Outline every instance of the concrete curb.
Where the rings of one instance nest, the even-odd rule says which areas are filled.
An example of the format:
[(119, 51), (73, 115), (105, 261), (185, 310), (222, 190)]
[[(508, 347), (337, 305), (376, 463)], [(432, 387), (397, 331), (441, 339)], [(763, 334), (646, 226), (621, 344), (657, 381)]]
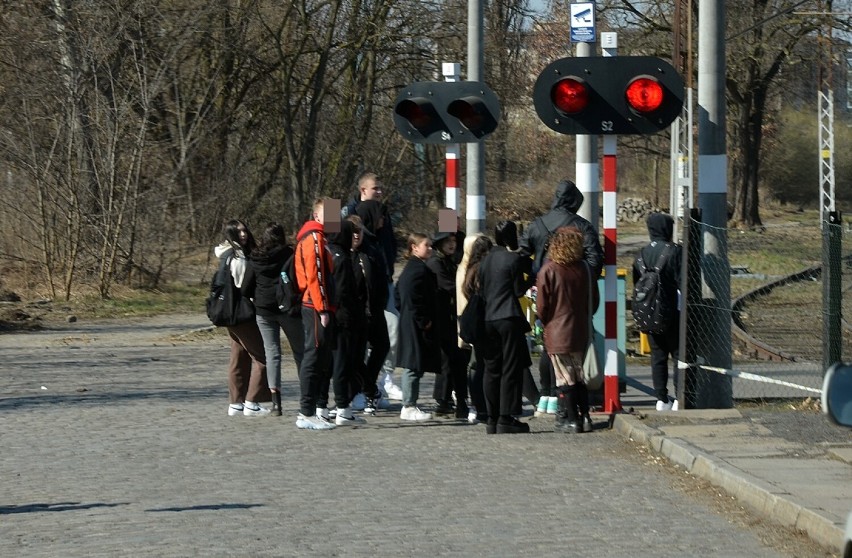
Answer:
[(804, 507), (792, 499), (790, 495), (741, 470), (737, 469), (718, 457), (706, 453), (682, 439), (667, 437), (658, 430), (641, 423), (637, 417), (629, 414), (616, 414), (613, 423), (613, 428), (627, 439), (648, 447), (699, 478), (703, 479), (720, 488), (765, 518), (778, 524), (803, 531), (814, 541), (830, 549), (842, 551), (844, 536), (843, 528), (815, 511)]

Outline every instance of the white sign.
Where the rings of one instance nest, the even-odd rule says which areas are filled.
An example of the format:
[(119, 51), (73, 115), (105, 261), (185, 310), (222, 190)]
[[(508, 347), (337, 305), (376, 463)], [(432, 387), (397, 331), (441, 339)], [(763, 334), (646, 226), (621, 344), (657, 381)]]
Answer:
[(596, 41), (595, 12), (594, 2), (580, 2), (570, 4), (570, 23), (571, 29), (570, 36), (571, 42), (590, 42), (592, 43)]

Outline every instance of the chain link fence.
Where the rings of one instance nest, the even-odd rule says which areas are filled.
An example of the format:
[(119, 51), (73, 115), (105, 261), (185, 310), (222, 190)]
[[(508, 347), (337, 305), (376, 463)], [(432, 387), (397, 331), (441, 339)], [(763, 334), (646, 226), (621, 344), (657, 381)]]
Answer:
[(696, 219), (694, 215), (685, 226), (684, 247), (687, 252), (685, 308), (678, 395), (686, 399), (688, 407), (729, 407), (745, 400), (796, 399), (819, 396), (826, 364), (852, 356), (852, 326), (842, 319), (846, 296), (852, 287), (852, 253), (842, 244), (842, 223), (795, 221), (754, 231), (715, 228)]

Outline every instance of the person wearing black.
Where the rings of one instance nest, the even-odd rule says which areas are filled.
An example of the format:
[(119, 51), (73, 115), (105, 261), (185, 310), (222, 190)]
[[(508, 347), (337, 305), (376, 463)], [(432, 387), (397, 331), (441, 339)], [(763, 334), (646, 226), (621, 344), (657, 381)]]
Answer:
[[(454, 260), (457, 251), (456, 234), (447, 232), (439, 232), (433, 236), (432, 244), (433, 248), (432, 255), (426, 262), (427, 267), (434, 273), (437, 282), (435, 330), (441, 351), (441, 374), (436, 376), (433, 393), (436, 403), (435, 416), (453, 416), (466, 419), (468, 415), (467, 402), (467, 392), (466, 363), (458, 346), (456, 302), (456, 275), (457, 265)], [(456, 407), (453, 409), (452, 398), (453, 390), (456, 397)]]
[[(544, 262), (550, 238), (557, 229), (564, 226), (573, 226), (582, 232), (584, 259), (590, 267), (593, 281), (598, 281), (604, 264), (604, 257), (597, 230), (589, 221), (576, 214), (584, 202), (584, 197), (572, 180), (565, 178), (558, 183), (550, 211), (532, 221), (526, 229), (519, 242), (519, 253), (525, 257), (533, 257), (532, 271), (534, 284), (536, 275)], [(554, 371), (549, 357), (544, 351), (539, 361), (540, 389), (542, 398), (549, 397), (554, 402), (557, 396)]]
[(281, 403), (281, 358), (280, 331), (283, 330), (286, 336), (297, 367), (297, 377), (304, 351), (304, 335), (300, 312), (293, 316), (279, 310), (276, 294), (276, 286), (284, 263), (293, 252), (293, 248), (287, 244), (284, 227), (274, 222), (268, 224), (261, 238), (260, 244), (250, 255), (245, 277), (241, 289), (243, 293), (253, 299), (256, 312), (256, 322), (262, 338), (266, 358), (268, 383), (272, 396), (272, 415), (282, 416)]
[(364, 396), (373, 403), (378, 403), (381, 399), (374, 389), (391, 345), (386, 318), (384, 310), (388, 303), (390, 276), (387, 271), (388, 267), (385, 251), (381, 241), (383, 229), (388, 226), (384, 216), (382, 204), (375, 200), (366, 200), (359, 203), (356, 208), (357, 216), (361, 220), (362, 242), (359, 251), (367, 257), (372, 272), (369, 280), (370, 290), (370, 317), (366, 331), (369, 354), (363, 369), (363, 382)]
[(357, 355), (354, 350), (357, 342), (355, 331), (360, 331), (366, 318), (364, 309), (359, 303), (356, 290), (356, 280), (351, 256), (353, 224), (345, 220), (340, 223), (340, 232), (328, 234), (327, 249), (332, 253), (334, 290), (336, 309), (335, 316), (336, 326), (335, 344), (332, 350), (331, 375), (324, 376), (317, 405), (316, 415), (320, 420), (329, 421), (328, 396), (330, 384), (333, 390), (336, 407), (335, 424), (339, 426), (363, 424), (366, 420), (353, 414), (351, 407), (351, 385), (358, 365), (357, 361), (363, 354)]
[(660, 290), (663, 295), (668, 297), (667, 307), (676, 310), (670, 318), (666, 329), (661, 333), (649, 333), (648, 338), (651, 351), (651, 368), (653, 385), (657, 399), (656, 410), (661, 411), (678, 410), (678, 400), (669, 397), (667, 387), (669, 378), (668, 361), (670, 355), (675, 366), (677, 366), (679, 343), (679, 314), (678, 293), (681, 271), (682, 246), (672, 243), (674, 222), (672, 215), (655, 212), (649, 215), (646, 221), (650, 243), (641, 249), (632, 267), (632, 271), (634, 286), (642, 274), (642, 260), (648, 269), (653, 269), (666, 250), (666, 256), (661, 266), (660, 275)]
[(501, 228), (494, 232), (496, 243), (482, 262), (478, 272), (481, 296), (485, 303), (485, 328), (487, 341), (483, 346), (485, 369), (483, 384), (488, 418), (485, 433), (529, 433), (529, 425), (514, 418), (521, 406), (523, 370), (532, 364), (524, 334), (531, 329), (523, 314), (519, 300), (531, 284), (530, 259), (509, 250)]

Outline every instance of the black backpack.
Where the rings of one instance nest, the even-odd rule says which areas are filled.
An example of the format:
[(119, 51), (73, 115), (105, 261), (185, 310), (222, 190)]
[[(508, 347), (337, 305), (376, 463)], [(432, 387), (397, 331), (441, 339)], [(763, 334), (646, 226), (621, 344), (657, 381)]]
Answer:
[(632, 312), (637, 329), (641, 332), (655, 334), (664, 332), (676, 313), (676, 308), (672, 307), (673, 298), (662, 283), (660, 273), (671, 252), (673, 245), (666, 245), (652, 269), (648, 269), (641, 252), (638, 261), (641, 267), (641, 276), (634, 286), (632, 298)]
[(303, 292), (299, 289), (296, 278), (295, 261), (296, 250), (286, 259), (283, 265), (275, 289), (276, 299), (280, 311), (291, 316), (296, 316), (300, 314), (301, 310), (301, 303)]

